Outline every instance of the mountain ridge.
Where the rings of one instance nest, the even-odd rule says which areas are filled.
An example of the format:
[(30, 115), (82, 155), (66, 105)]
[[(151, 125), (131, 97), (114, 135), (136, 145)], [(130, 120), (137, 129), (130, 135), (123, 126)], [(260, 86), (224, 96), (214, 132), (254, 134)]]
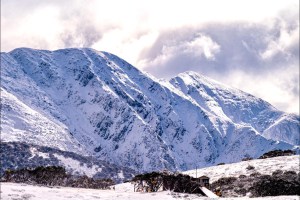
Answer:
[[(176, 76), (168, 82), (164, 83), (140, 71), (122, 59), (107, 52), (101, 52), (87, 48), (77, 48), (52, 51), (21, 48), (7, 53), (1, 53), (1, 92), (5, 101), (2, 102), (1, 129), (3, 133), (1, 140), (6, 142), (15, 141), (26, 142), (30, 138), (32, 143), (37, 145), (46, 144), (64, 150), (79, 152), (83, 155), (92, 155), (100, 159), (142, 171), (156, 170), (160, 169), (181, 170), (191, 169), (195, 165), (208, 166), (222, 161), (230, 162), (238, 160), (248, 155), (256, 157), (267, 151), (277, 148), (289, 149), (299, 145), (299, 117), (279, 111), (266, 102), (246, 93), (213, 83), (208, 84), (204, 77), (194, 72), (189, 72)], [(34, 122), (44, 119), (39, 126)], [(42, 115), (35, 119), (35, 115)]]

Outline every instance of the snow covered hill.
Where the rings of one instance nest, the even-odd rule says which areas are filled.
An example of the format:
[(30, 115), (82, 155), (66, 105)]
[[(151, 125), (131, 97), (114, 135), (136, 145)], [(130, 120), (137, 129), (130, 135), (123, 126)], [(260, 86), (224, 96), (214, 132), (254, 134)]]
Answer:
[[(258, 159), (245, 161), (234, 163), (222, 165), (213, 166), (205, 168), (189, 170), (182, 173), (194, 177), (206, 176), (210, 177), (210, 183), (214, 182), (221, 178), (228, 177), (239, 177), (240, 175), (244, 175), (248, 176), (253, 173), (257, 172), (261, 174), (267, 175), (271, 175), (274, 171), (278, 170), (287, 171), (294, 171), (298, 174), (300, 170), (299, 168), (300, 164), (299, 155), (292, 156), (284, 156), (262, 159)], [(248, 166), (252, 166), (252, 169), (247, 168)]]
[(218, 190), (222, 195), (222, 197), (242, 197), (246, 196), (251, 197), (269, 196), (288, 195), (299, 195), (299, 189), (300, 185), (299, 180), (299, 155), (292, 156), (283, 156), (264, 159), (250, 160), (237, 163), (216, 166), (194, 170), (187, 171), (183, 173), (195, 177), (195, 176), (199, 177), (204, 175), (210, 177), (210, 189), (214, 191)]
[(54, 51), (37, 50), (25, 48), (20, 48), (7, 53), (1, 53), (1, 140), (6, 142), (15, 141), (50, 147), (83, 155), (91, 155), (102, 160), (142, 171), (165, 169), (174, 170), (186, 170), (195, 168), (196, 163), (199, 166), (209, 166), (222, 162), (232, 162), (240, 160), (245, 157), (257, 157), (268, 151), (275, 149), (291, 149), (299, 144), (299, 116), (283, 113), (264, 101), (241, 91), (223, 85), (193, 72), (187, 72), (179, 75), (168, 82), (159, 80), (140, 71), (120, 58), (107, 52), (101, 52), (86, 48), (80, 49), (65, 49)]

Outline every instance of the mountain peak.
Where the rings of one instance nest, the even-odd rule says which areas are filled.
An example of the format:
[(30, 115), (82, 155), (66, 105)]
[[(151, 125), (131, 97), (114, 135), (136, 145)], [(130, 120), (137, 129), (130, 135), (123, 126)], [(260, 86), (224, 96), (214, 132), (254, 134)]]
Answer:
[(115, 55), (86, 48), (74, 48), (49, 51), (21, 48), (1, 55), (1, 100), (1, 131), (1, 140), (8, 142), (24, 142), (42, 146), (48, 146), (81, 154), (85, 153), (107, 161), (142, 171), (158, 170), (166, 168), (172, 170), (182, 170), (194, 168), (195, 165), (204, 166), (212, 165), (221, 162), (231, 162), (239, 160), (246, 156), (256, 157), (267, 151), (274, 149), (290, 149), (299, 143), (299, 120), (293, 116), (286, 117), (283, 112), (276, 110), (269, 104), (251, 95), (223, 85), (211, 79), (194, 72), (188, 72), (182, 73), (164, 84), (149, 76)]

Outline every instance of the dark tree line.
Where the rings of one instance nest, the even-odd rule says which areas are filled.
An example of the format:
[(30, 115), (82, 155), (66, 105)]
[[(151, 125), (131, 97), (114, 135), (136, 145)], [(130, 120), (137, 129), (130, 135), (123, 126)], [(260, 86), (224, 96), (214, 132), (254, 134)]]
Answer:
[(259, 157), (259, 159), (263, 159), (268, 158), (282, 156), (288, 156), (295, 155), (296, 153), (295, 151), (291, 150), (274, 150), (263, 154), (263, 155)]
[(74, 176), (66, 173), (66, 171), (63, 167), (57, 166), (49, 166), (47, 167), (41, 166), (33, 169), (27, 168), (16, 170), (6, 170), (4, 174), (1, 178), (1, 182), (10, 182), (21, 183), (36, 184), (48, 186), (55, 186), (74, 187), (83, 188), (104, 189), (108, 189), (110, 186), (115, 184), (113, 180), (109, 179), (95, 179), (85, 176)]
[(148, 173), (135, 176), (132, 180), (135, 184), (135, 191), (154, 192), (158, 191), (161, 187), (163, 191), (164, 190), (168, 190), (181, 193), (189, 193), (200, 194), (204, 196), (204, 194), (200, 188), (201, 186), (197, 179), (189, 176), (188, 175), (178, 174), (174, 174), (163, 172), (164, 173), (156, 172), (150, 172), (152, 173)]
[[(30, 169), (36, 168), (40, 166), (61, 166), (65, 167), (63, 163), (57, 158), (57, 155), (62, 156), (67, 159), (71, 159), (79, 162), (81, 166), (85, 165), (87, 168), (91, 168), (94, 166), (102, 169), (95, 173), (93, 177), (95, 179), (99, 179), (112, 178), (115, 182), (119, 183), (124, 181), (132, 179), (137, 172), (129, 168), (109, 163), (105, 161), (96, 159), (92, 157), (84, 156), (71, 152), (61, 150), (49, 147), (30, 144), (19, 142), (1, 142), (0, 147), (0, 161), (1, 165), (0, 172), (0, 176), (4, 175), (5, 170)], [(71, 167), (72, 168), (67, 168), (67, 173), (76, 174), (76, 169)], [(118, 177), (118, 173), (123, 172), (123, 178)], [(47, 157), (38, 156), (40, 153), (48, 155)], [(35, 153), (31, 152), (33, 147), (36, 151)]]

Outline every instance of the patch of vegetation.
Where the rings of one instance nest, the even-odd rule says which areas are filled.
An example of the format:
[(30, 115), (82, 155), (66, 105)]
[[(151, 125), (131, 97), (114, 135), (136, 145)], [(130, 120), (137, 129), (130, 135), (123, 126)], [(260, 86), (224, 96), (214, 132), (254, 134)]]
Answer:
[(300, 187), (299, 176), (294, 172), (292, 173), (288, 173), (280, 175), (271, 176), (265, 175), (260, 177), (257, 181), (253, 183), (252, 188), (251, 186), (250, 191), (253, 197), (273, 196), (286, 195), (300, 195)]
[[(86, 167), (91, 168), (95, 166), (102, 169), (93, 176), (94, 179), (103, 179), (112, 177), (115, 182), (119, 183), (125, 180), (132, 180), (133, 174), (137, 174), (136, 171), (126, 167), (123, 167), (90, 157), (80, 155), (72, 152), (64, 151), (50, 147), (42, 146), (20, 142), (1, 142), (0, 147), (0, 161), (1, 165), (0, 172), (0, 176), (3, 176), (6, 170), (11, 170), (32, 169), (36, 168), (40, 166), (60, 166), (64, 164), (58, 159), (58, 156), (78, 161), (82, 167), (84, 164)], [(75, 169), (71, 168), (67, 168), (67, 173), (71, 173), (73, 174), (77, 173)], [(122, 171), (125, 178), (118, 178), (117, 174)], [(40, 156), (41, 154), (47, 156)]]
[(251, 177), (257, 177), (261, 176), (261, 173), (257, 172), (253, 172), (255, 173), (251, 173), (250, 176)]
[(238, 178), (234, 177), (230, 177), (222, 178), (211, 184), (211, 190), (219, 193), (223, 197), (240, 197), (244, 196), (248, 193), (251, 193), (250, 197), (274, 196), (285, 195), (300, 195), (300, 175), (293, 171), (286, 171), (284, 172), (280, 170), (276, 170), (270, 175), (263, 175), (257, 172), (252, 173), (250, 176), (240, 175)]
[(273, 172), (272, 175), (273, 176), (278, 176), (283, 174), (283, 171), (281, 170), (277, 170)]
[(263, 155), (259, 157), (259, 159), (263, 159), (268, 158), (282, 156), (288, 156), (295, 155), (296, 153), (295, 151), (289, 150), (274, 150), (263, 154)]
[(223, 185), (229, 185), (235, 182), (237, 179), (236, 177), (223, 177), (225, 178), (221, 178), (215, 182), (214, 183), (220, 186)]
[(225, 163), (224, 162), (216, 164), (219, 166), (220, 165), (225, 165)]
[(240, 174), (239, 179), (244, 179), (248, 177), (245, 175), (241, 175)]
[(256, 168), (255, 167), (251, 165), (249, 165), (245, 168), (248, 170), (252, 170)]
[(205, 195), (199, 187), (201, 186), (199, 182), (197, 181), (198, 179), (191, 177), (187, 175), (179, 174), (175, 174), (164, 172), (165, 173), (155, 172), (150, 172), (152, 173), (148, 173), (135, 176), (131, 181), (135, 182), (136, 187), (136, 191), (156, 192), (157, 191), (161, 188), (164, 190), (170, 190), (175, 192), (184, 193), (189, 193)]
[(251, 157), (246, 157), (242, 159), (242, 161), (246, 161), (253, 160), (253, 158)]
[(41, 166), (33, 169), (26, 168), (17, 170), (6, 170), (4, 174), (1, 178), (1, 182), (10, 182), (21, 183), (36, 184), (50, 186), (56, 186), (73, 187), (84, 188), (103, 189), (107, 189), (114, 184), (114, 181), (110, 179), (96, 179), (90, 178), (86, 176), (74, 176), (67, 174), (65, 168), (58, 166), (51, 166), (45, 167)]

